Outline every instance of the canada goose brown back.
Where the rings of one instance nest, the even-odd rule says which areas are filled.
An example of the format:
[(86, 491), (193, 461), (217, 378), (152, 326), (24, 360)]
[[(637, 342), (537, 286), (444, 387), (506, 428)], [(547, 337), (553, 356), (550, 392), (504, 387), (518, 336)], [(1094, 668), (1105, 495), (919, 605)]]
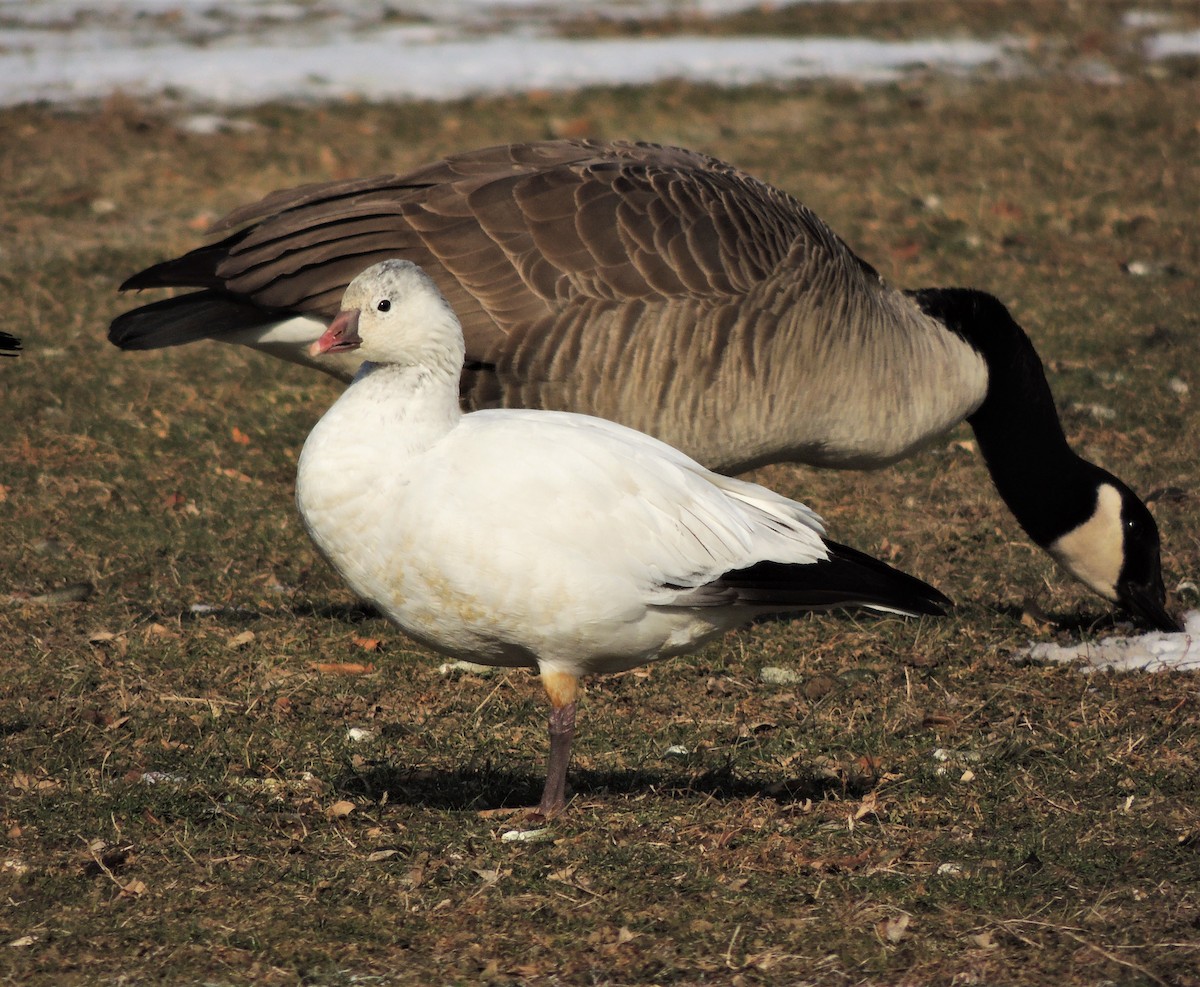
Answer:
[[(391, 256), (409, 259), (429, 272), (463, 321), (469, 354), (462, 395), (467, 408), (514, 406), (585, 412), (648, 431), (710, 466), (730, 473), (783, 459), (852, 469), (893, 462), (961, 420), (983, 398), (987, 370), (976, 354), (862, 261), (819, 218), (794, 198), (715, 159), (687, 150), (633, 144), (569, 141), (497, 148), (452, 157), (406, 175), (308, 186), (282, 192), (228, 215), (219, 228), (238, 230), (222, 241), (132, 277), (123, 287), (194, 286), (212, 291), (191, 302), (204, 334), (221, 330), (221, 314), (247, 317), (251, 332), (285, 312), (331, 317), (347, 282), (364, 267)], [(135, 312), (114, 322), (114, 340), (132, 349), (144, 320)]]
[[(1029, 535), (1096, 592), (1159, 627), (1179, 626), (1164, 610), (1157, 528), (1144, 505), (1122, 481), (1076, 456), (1066, 445), (1040, 361), (1027, 337), (999, 302), (980, 292), (941, 288), (906, 293), (888, 285), (809, 209), (789, 195), (707, 155), (649, 144), (579, 140), (517, 144), (457, 154), (408, 173), (318, 184), (277, 192), (226, 217), (215, 231), (225, 238), (130, 277), (121, 288), (193, 287), (201, 290), (144, 306), (115, 319), (109, 339), (125, 349), (149, 349), (210, 337), (245, 344), (315, 367), (307, 348), (325, 329), (348, 282), (374, 262), (406, 259), (427, 270), (461, 319), (468, 349), (461, 396), (468, 409), (514, 406), (592, 413), (651, 433), (715, 469), (732, 473), (775, 460), (851, 468), (890, 464), (968, 418), (1003, 497)], [(320, 365), (347, 380), (358, 367), (355, 353)], [(1019, 431), (1002, 408), (1023, 415)]]

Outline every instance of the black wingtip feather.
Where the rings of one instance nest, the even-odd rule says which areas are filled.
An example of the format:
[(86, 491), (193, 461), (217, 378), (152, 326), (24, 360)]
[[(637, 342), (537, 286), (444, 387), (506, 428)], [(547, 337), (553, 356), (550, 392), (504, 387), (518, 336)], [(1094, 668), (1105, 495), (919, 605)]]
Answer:
[(22, 343), (20, 338), (6, 332), (0, 331), (0, 356), (9, 357), (16, 357), (22, 348)]
[(885, 609), (915, 616), (923, 615), (942, 616), (954, 603), (932, 586), (867, 554), (825, 539), (829, 560), (808, 564), (798, 564), (764, 561), (744, 569), (724, 574), (717, 583), (736, 591), (738, 602), (745, 605), (789, 609), (828, 609), (860, 606)]

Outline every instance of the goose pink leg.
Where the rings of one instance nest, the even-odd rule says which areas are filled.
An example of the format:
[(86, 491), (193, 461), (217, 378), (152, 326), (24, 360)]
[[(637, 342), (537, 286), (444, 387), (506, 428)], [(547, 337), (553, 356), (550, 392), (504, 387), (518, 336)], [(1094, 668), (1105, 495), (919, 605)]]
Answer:
[(578, 677), (566, 673), (551, 671), (542, 673), (543, 683), (552, 705), (549, 721), (550, 750), (545, 785), (541, 799), (536, 811), (537, 816), (549, 817), (561, 811), (565, 805), (566, 779), (575, 729), (578, 689)]

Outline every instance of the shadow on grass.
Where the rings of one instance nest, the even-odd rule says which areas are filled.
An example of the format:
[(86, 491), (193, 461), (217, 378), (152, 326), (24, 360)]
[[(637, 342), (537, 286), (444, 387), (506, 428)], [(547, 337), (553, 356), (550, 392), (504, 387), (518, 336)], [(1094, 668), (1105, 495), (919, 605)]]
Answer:
[[(1104, 634), (1133, 635), (1145, 633), (1149, 628), (1137, 624), (1136, 620), (1124, 612), (1102, 611), (1075, 611), (1066, 612), (1047, 612), (1045, 616), (1055, 631), (1066, 634), (1073, 638), (1079, 638)], [(992, 610), (1020, 625), (1024, 613), (1020, 607), (1012, 605), (997, 605)], [(1169, 610), (1173, 604), (1168, 600)], [(1131, 620), (1134, 624), (1131, 630)]]
[(159, 620), (177, 620), (183, 623), (204, 621), (222, 624), (243, 624), (254, 620), (282, 616), (334, 620), (349, 624), (360, 624), (368, 620), (381, 619), (383, 615), (367, 603), (346, 604), (302, 602), (280, 607), (247, 605), (199, 606), (176, 612), (152, 612), (147, 614), (148, 619)]
[[(588, 799), (647, 794), (682, 801), (709, 799), (728, 801), (762, 798), (785, 804), (835, 797), (852, 800), (860, 799), (875, 787), (876, 779), (865, 775), (844, 778), (813, 774), (798, 775), (768, 783), (736, 776), (728, 767), (683, 776), (678, 772), (637, 769), (609, 771), (572, 769), (568, 781), (568, 796)], [(539, 771), (491, 767), (439, 770), (425, 769), (408, 770), (379, 765), (359, 772), (347, 771), (332, 780), (337, 790), (349, 795), (431, 809), (469, 811), (520, 808), (536, 805), (541, 795), (544, 777)]]

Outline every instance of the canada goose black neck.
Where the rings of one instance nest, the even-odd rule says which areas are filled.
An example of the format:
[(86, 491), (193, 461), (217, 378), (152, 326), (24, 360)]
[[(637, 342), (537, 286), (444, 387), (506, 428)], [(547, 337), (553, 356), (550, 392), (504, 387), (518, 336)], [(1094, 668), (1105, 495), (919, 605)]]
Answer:
[(1152, 515), (1132, 490), (1114, 475), (1077, 455), (1068, 445), (1041, 362), (1027, 335), (998, 300), (986, 293), (967, 289), (926, 289), (910, 293), (923, 311), (968, 343), (983, 359), (989, 372), (985, 399), (968, 418), (999, 494), (1028, 535), (1087, 585), (1159, 630), (1180, 630), (1179, 621), (1165, 610), (1158, 530)]
[(1043, 548), (1088, 519), (1095, 507), (1098, 484), (1106, 479), (1119, 483), (1103, 470), (1076, 455), (1067, 442), (1040, 359), (1024, 330), (1014, 321), (1003, 304), (989, 294), (969, 289), (925, 289), (911, 293), (923, 310), (965, 341), (983, 357), (988, 369), (988, 390), (982, 403), (967, 419), (974, 430), (981, 452), (1001, 496), (1029, 536)]

